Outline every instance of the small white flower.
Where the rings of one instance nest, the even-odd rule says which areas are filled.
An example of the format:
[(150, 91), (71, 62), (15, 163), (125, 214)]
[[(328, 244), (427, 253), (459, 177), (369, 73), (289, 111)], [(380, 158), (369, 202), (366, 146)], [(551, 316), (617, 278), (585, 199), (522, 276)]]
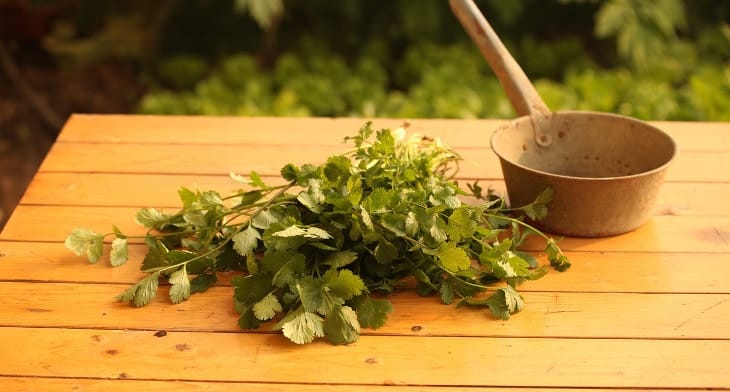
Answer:
[(393, 130), (393, 135), (396, 141), (399, 142), (405, 139), (406, 131), (403, 127), (398, 127)]

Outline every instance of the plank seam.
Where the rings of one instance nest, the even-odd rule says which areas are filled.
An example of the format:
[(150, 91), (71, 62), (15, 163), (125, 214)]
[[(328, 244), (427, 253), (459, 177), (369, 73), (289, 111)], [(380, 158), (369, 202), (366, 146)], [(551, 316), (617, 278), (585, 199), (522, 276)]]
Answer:
[(178, 382), (238, 385), (268, 385), (295, 386), (299, 385), (314, 386), (355, 387), (381, 387), (392, 388), (395, 392), (401, 388), (415, 388), (419, 389), (444, 388), (459, 390), (470, 389), (478, 391), (488, 388), (498, 391), (502, 389), (507, 390), (517, 389), (530, 390), (540, 389), (545, 391), (568, 389), (578, 392), (583, 391), (606, 390), (617, 391), (684, 391), (688, 392), (699, 391), (730, 391), (730, 388), (704, 388), (682, 387), (665, 388), (661, 387), (630, 387), (608, 386), (547, 386), (519, 385), (515, 386), (493, 385), (451, 385), (429, 384), (405, 384), (389, 385), (377, 383), (326, 383), (304, 382), (246, 381), (217, 380), (185, 379), (178, 378), (170, 379), (132, 377), (126, 378), (94, 377), (88, 376), (61, 376), (10, 374), (0, 373), (0, 378), (59, 380), (111, 381), (116, 382), (152, 382), (161, 383)]

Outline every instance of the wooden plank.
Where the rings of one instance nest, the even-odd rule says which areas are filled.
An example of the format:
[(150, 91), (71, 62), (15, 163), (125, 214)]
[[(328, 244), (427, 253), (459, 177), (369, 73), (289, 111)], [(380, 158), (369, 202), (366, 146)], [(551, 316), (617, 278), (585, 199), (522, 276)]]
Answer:
[(668, 133), (675, 141), (679, 148), (680, 152), (687, 151), (708, 151), (727, 152), (730, 148), (730, 122), (692, 122), (670, 121), (653, 121), (649, 123)]
[[(521, 291), (649, 293), (702, 293), (729, 294), (730, 290), (726, 277), (730, 275), (730, 253), (705, 254), (701, 253), (677, 253), (667, 254), (655, 252), (647, 253), (595, 252), (567, 252), (573, 264), (569, 271), (562, 273), (551, 270), (547, 276), (537, 281), (527, 282), (519, 287)], [(99, 263), (91, 265), (82, 257), (75, 256), (60, 243), (0, 242), (0, 281), (11, 282), (36, 281), (45, 282), (73, 282), (130, 284), (145, 276), (138, 271), (146, 249), (143, 245), (132, 245), (129, 249), (130, 261), (123, 266), (111, 268), (106, 255)], [(219, 284), (228, 285), (228, 274), (223, 274)], [(546, 263), (545, 257), (541, 254), (540, 261)], [(110, 251), (107, 245), (106, 254)]]
[(340, 146), (345, 137), (354, 136), (367, 121), (372, 121), (373, 130), (384, 128), (393, 129), (407, 124), (408, 134), (418, 134), (440, 138), (449, 146), (472, 146), (476, 144), (488, 148), (490, 135), (504, 120), (418, 119), (410, 120), (386, 118), (334, 118), (316, 117), (300, 118), (172, 116), (77, 115), (72, 116), (57, 140), (61, 143), (76, 142), (91, 143), (191, 144), (208, 145), (212, 144), (241, 145), (294, 145), (299, 146), (322, 145)]
[[(208, 190), (215, 190), (224, 195), (247, 186), (237, 183), (227, 175), (172, 175), (87, 173), (45, 173), (36, 174), (20, 203), (28, 205), (79, 205), (141, 207), (160, 207), (179, 208), (181, 204), (177, 191), (183, 186), (193, 189)], [(264, 181), (270, 185), (279, 185), (287, 182), (280, 177), (263, 177)]]
[[(25, 205), (88, 205), (92, 206), (155, 207), (180, 208), (181, 204), (177, 192), (182, 186), (204, 190), (216, 190), (223, 195), (245, 187), (233, 181), (227, 176), (133, 174), (83, 173), (71, 173), (43, 172), (36, 175), (21, 201)], [(682, 183), (670, 182), (663, 185), (654, 210), (654, 215), (705, 215), (726, 216), (730, 215), (730, 203), (725, 202), (726, 194), (730, 189), (730, 184), (718, 183)], [(500, 194), (506, 193), (503, 181), (481, 181), (483, 187), (491, 187)], [(270, 185), (279, 185), (286, 182), (279, 177), (264, 177), (264, 181)], [(461, 186), (465, 189), (468, 182), (461, 180)]]
[(0, 240), (41, 241), (50, 241), (63, 242), (72, 229), (76, 227), (86, 227), (101, 233), (111, 233), (112, 223), (116, 225), (126, 234), (132, 236), (146, 234), (146, 229), (136, 224), (133, 220), (138, 209), (134, 208), (79, 207), (67, 206), (26, 206), (18, 205), (14, 211), (0, 235)]
[[(337, 144), (346, 136), (354, 135), (367, 120), (372, 120), (374, 129), (399, 127), (406, 121), (409, 125), (407, 131), (441, 138), (446, 145), (454, 147), (489, 147), (489, 138), (493, 130), (508, 120), (470, 119), (412, 119), (408, 120), (379, 118), (298, 118), (234, 117), (101, 115), (88, 114), (74, 114), (57, 140), (62, 143), (72, 142), (97, 143), (190, 144), (295, 144), (299, 145), (322, 144)], [(649, 122), (669, 133), (676, 141), (682, 151), (728, 151), (730, 147), (730, 123), (663, 122)], [(314, 132), (319, 136), (315, 138), (307, 136)]]
[[(548, 275), (536, 281), (526, 282), (518, 288), (521, 292), (536, 290), (541, 291), (582, 292), (687, 293), (730, 293), (730, 288), (725, 277), (730, 275), (724, 271), (730, 270), (730, 254), (726, 253), (711, 254), (699, 253), (664, 253), (658, 252), (636, 253), (612, 252), (566, 252), (572, 263), (571, 269), (563, 273), (551, 270)], [(539, 259), (546, 264), (544, 255)]]
[(726, 340), (570, 339), (363, 336), (355, 345), (333, 346), (323, 342), (297, 347), (276, 334), (171, 332), (161, 339), (149, 331), (137, 331), (0, 327), (0, 347), (25, 347), (0, 356), (0, 367), (5, 375), (24, 376), (54, 376), (60, 374), (70, 378), (84, 377), (120, 379), (257, 382), (280, 382), (383, 385), (558, 387), (628, 388), (633, 387), (671, 388), (723, 388), (730, 384), (730, 363), (727, 359), (730, 341)]
[[(157, 145), (135, 144), (102, 144), (63, 143), (54, 145), (39, 171), (44, 172), (138, 173), (193, 174), (226, 175), (232, 171), (246, 173), (255, 169), (260, 175), (278, 176), (281, 168), (288, 163), (300, 164), (311, 163), (316, 164), (324, 162), (330, 156), (346, 153), (352, 146), (342, 144), (333, 146), (316, 145), (299, 148), (291, 146), (286, 149), (276, 145), (257, 145), (253, 148), (228, 145)], [(500, 174), (498, 158), (487, 149), (465, 150), (465, 157), (471, 161), (463, 164), (463, 176), (472, 178), (477, 173), (486, 178), (498, 178)]]
[[(133, 173), (225, 175), (232, 171), (245, 173), (254, 170), (263, 175), (276, 176), (284, 164), (291, 163), (299, 165), (306, 163), (320, 164), (329, 157), (347, 152), (348, 146), (313, 146), (287, 149), (274, 145), (259, 145), (254, 148), (226, 145), (159, 145), (137, 144), (101, 144), (61, 143), (54, 145), (38, 171), (45, 172)], [(667, 173), (667, 181), (712, 182), (730, 182), (730, 154), (710, 152), (682, 152)], [(498, 179), (502, 177), (498, 159), (488, 148), (458, 150), (464, 159), (460, 167), (459, 177), (464, 178)]]
[[(235, 182), (227, 175), (202, 175), (97, 173), (40, 172), (36, 175), (20, 203), (26, 205), (72, 205), (138, 207), (156, 207), (179, 208), (181, 204), (177, 191), (184, 186), (190, 189), (215, 190), (224, 196), (241, 189), (251, 189), (246, 185)], [(499, 193), (504, 193), (504, 183), (500, 181), (480, 182), (485, 190), (490, 187)], [(287, 184), (280, 176), (261, 176), (265, 183), (272, 186)], [(461, 181), (462, 188), (468, 192), (467, 184), (474, 181)], [(291, 189), (291, 193), (298, 193), (298, 189)]]
[(108, 261), (109, 245), (105, 245), (105, 256), (102, 261), (95, 264), (89, 264), (85, 258), (77, 256), (65, 248), (64, 243), (45, 243), (11, 242), (0, 241), (0, 281), (78, 282), (117, 283), (130, 284), (146, 276), (140, 270), (140, 266), (146, 252), (146, 245), (130, 245), (129, 250), (130, 261), (123, 266), (112, 268)]
[(730, 214), (730, 203), (722, 202), (727, 199), (726, 195), (730, 192), (730, 184), (726, 183), (689, 183), (665, 182), (662, 186), (659, 193), (653, 213), (655, 215), (701, 215), (724, 216)]
[[(673, 216), (653, 216), (649, 222), (632, 232), (612, 237), (598, 238), (566, 238), (560, 243), (563, 250), (588, 251), (626, 251), (649, 252), (657, 251), (670, 252), (696, 252), (713, 253), (730, 251), (730, 217)], [(126, 207), (122, 208), (75, 206), (30, 206), (20, 205), (16, 209), (0, 235), (0, 239), (18, 241), (64, 241), (71, 229), (78, 227), (85, 227), (100, 233), (109, 233), (114, 223), (127, 235), (144, 235), (147, 230), (133, 222), (138, 209)], [(526, 244), (527, 250), (540, 250), (544, 248), (544, 242), (535, 238)]]
[[(0, 376), (0, 389), (5, 391), (28, 392), (44, 391), (49, 392), (63, 392), (74, 391), (97, 392), (146, 391), (173, 392), (185, 391), (226, 392), (233, 390), (244, 390), (248, 392), (290, 392), (295, 390), (301, 392), (428, 392), (432, 391), (455, 392), (524, 392), (524, 388), (480, 387), (454, 387), (406, 386), (352, 385), (348, 384), (338, 385), (283, 383), (255, 383), (221, 382), (165, 381), (134, 380), (80, 379), (25, 377), (6, 377)], [(568, 389), (558, 388), (530, 388), (535, 391), (556, 392), (597, 392), (602, 390), (596, 389), (572, 388)], [(653, 389), (652, 392), (676, 392), (676, 389)], [(629, 392), (629, 389), (614, 389), (613, 392)], [(698, 390), (684, 389), (688, 392), (707, 390)], [(630, 391), (639, 392), (635, 389)]]
[[(496, 319), (485, 309), (461, 308), (442, 304), (436, 296), (423, 298), (410, 289), (390, 295), (394, 310), (385, 326), (379, 330), (363, 329), (362, 334), (430, 336), (610, 338), (675, 339), (730, 339), (730, 294), (555, 293), (543, 292), (522, 292), (526, 304), (523, 310), (506, 321)], [(174, 305), (169, 301), (167, 287), (161, 287), (155, 300), (149, 305), (140, 309), (114, 301), (115, 297), (126, 289), (127, 285), (55, 283), (12, 283), (0, 283), (0, 290), (5, 293), (0, 301), (0, 326), (162, 330), (179, 331), (239, 332), (231, 287), (214, 287), (180, 304)], [(270, 332), (269, 323), (256, 332)]]

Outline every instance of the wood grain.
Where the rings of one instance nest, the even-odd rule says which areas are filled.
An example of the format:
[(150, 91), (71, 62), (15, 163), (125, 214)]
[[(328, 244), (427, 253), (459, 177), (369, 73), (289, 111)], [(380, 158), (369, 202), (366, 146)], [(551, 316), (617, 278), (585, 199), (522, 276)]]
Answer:
[[(671, 294), (526, 292), (522, 294), (526, 303), (525, 309), (506, 321), (495, 319), (484, 309), (462, 308), (442, 304), (436, 296), (427, 299), (420, 297), (412, 290), (397, 292), (390, 297), (394, 310), (383, 328), (376, 330), (364, 329), (362, 334), (389, 335), (496, 337), (631, 338), (650, 339), (730, 339), (730, 294)], [(161, 287), (155, 300), (149, 305), (140, 309), (113, 300), (129, 286), (123, 285), (56, 283), (13, 283), (0, 283), (0, 290), (6, 293), (0, 301), (0, 326), (43, 327), (57, 327), (183, 331), (239, 332), (230, 287), (214, 287), (178, 305), (171, 305), (166, 287)], [(271, 325), (266, 325), (255, 332), (270, 332)]]
[[(520, 291), (651, 293), (704, 293), (729, 294), (730, 290), (726, 277), (730, 275), (730, 253), (690, 253), (578, 252), (567, 252), (573, 265), (570, 270), (564, 273), (553, 271), (540, 280), (527, 282), (520, 286)], [(97, 264), (91, 265), (82, 257), (75, 256), (60, 243), (0, 242), (0, 282), (66, 282), (131, 284), (145, 276), (138, 270), (145, 252), (144, 245), (132, 245), (129, 249), (130, 262), (122, 266), (114, 268), (109, 265), (106, 256)], [(229, 274), (222, 274), (220, 284), (229, 285)], [(546, 263), (545, 256), (538, 253), (541, 263)], [(105, 255), (110, 251), (107, 244)]]
[[(39, 168), (41, 172), (137, 173), (154, 174), (181, 174), (222, 175), (232, 171), (245, 173), (254, 170), (263, 175), (272, 176), (278, 175), (282, 166), (288, 163), (299, 165), (307, 163), (320, 164), (330, 156), (342, 154), (348, 150), (348, 146), (326, 146), (316, 145), (303, 148), (291, 148), (282, 155), (282, 147), (275, 145), (261, 145), (252, 148), (230, 145), (211, 145), (203, 147), (196, 145), (103, 144), (60, 143), (53, 146), (50, 154)], [(696, 152), (688, 151), (680, 154), (667, 172), (666, 181), (712, 182), (728, 183), (726, 173), (730, 170), (730, 154), (719, 152)], [(463, 158), (459, 173), (461, 178), (491, 180), (502, 178), (498, 158), (487, 148), (457, 150)]]
[[(155, 207), (180, 208), (181, 204), (177, 192), (182, 186), (192, 189), (215, 190), (224, 195), (242, 188), (246, 189), (245, 185), (234, 182), (226, 175), (178, 175), (87, 173), (43, 172), (36, 175), (21, 201), (25, 205), (77, 205), (124, 207)], [(671, 182), (663, 184), (654, 211), (654, 215), (685, 215), (730, 216), (730, 203), (725, 202), (724, 192), (730, 189), (730, 184), (720, 183), (692, 183)], [(500, 194), (505, 194), (505, 184), (500, 180), (479, 182), (485, 188), (491, 187)], [(280, 185), (286, 182), (279, 177), (264, 177), (264, 181), (270, 185)], [(466, 190), (467, 181), (460, 181), (461, 186)]]
[(461, 386), (566, 387), (588, 387), (723, 388), (730, 384), (730, 363), (727, 359), (730, 341), (726, 340), (570, 339), (364, 336), (355, 344), (347, 346), (332, 346), (324, 342), (295, 347), (282, 336), (274, 334), (171, 332), (159, 339), (150, 331), (2, 327), (0, 331), (0, 347), (26, 347), (0, 358), (0, 367), (7, 376), (51, 376), (62, 374), (66, 377), (159, 380), (258, 382), (290, 382), (336, 384)]
[[(224, 117), (180, 116), (143, 116), (76, 114), (70, 118), (58, 140), (59, 142), (106, 143), (191, 144), (203, 145), (212, 144), (254, 144), (339, 145), (345, 136), (353, 136), (366, 121), (372, 121), (374, 129), (400, 127), (407, 121), (409, 133), (418, 133), (431, 137), (440, 137), (447, 146), (458, 147), (489, 147), (489, 137), (496, 128), (510, 120), (474, 119), (413, 119), (357, 118), (308, 118)], [(652, 121), (649, 123), (663, 130), (673, 137), (683, 151), (730, 151), (730, 135), (727, 131), (728, 123), (707, 123)], [(307, 137), (314, 132), (318, 138)]]
[[(0, 377), (0, 388), (6, 391), (27, 392), (45, 391), (50, 392), (63, 392), (74, 391), (97, 392), (146, 391), (173, 392), (185, 391), (198, 392), (229, 392), (233, 390), (240, 390), (250, 392), (290, 392), (295, 390), (301, 392), (429, 392), (433, 391), (452, 392), (524, 392), (523, 388), (486, 387), (404, 386), (353, 385), (349, 384), (336, 385), (285, 383), (208, 382), (192, 381), (156, 381), (121, 379), (117, 380), (97, 379), (74, 379), (26, 377)], [(530, 388), (534, 391), (557, 392), (598, 392), (602, 389), (582, 388)], [(676, 392), (676, 390), (660, 389), (652, 392)], [(613, 392), (630, 392), (626, 389), (614, 389)], [(701, 390), (686, 389), (690, 392)]]
[[(438, 137), (448, 146), (459, 147), (488, 147), (491, 132), (508, 120), (494, 120), (418, 119), (411, 120), (376, 118), (307, 118), (304, 122), (302, 118), (230, 117), (162, 116), (136, 116), (135, 127), (129, 128), (129, 116), (112, 116), (74, 115), (58, 139), (62, 143), (138, 143), (142, 144), (249, 145), (341, 146), (345, 137), (354, 136), (367, 121), (371, 121), (373, 130), (400, 127), (407, 123), (408, 134), (419, 134), (433, 138)], [(318, 134), (317, 138), (308, 137), (314, 133)], [(212, 139), (211, 134), (217, 135)]]
[[(240, 187), (227, 179), (227, 173), (255, 170), (276, 184), (283, 163), (316, 163), (348, 149), (341, 138), (354, 134), (366, 119), (236, 118), (92, 115), (73, 115), (0, 236), (0, 388), (4, 390), (93, 391), (151, 390), (352, 391), (478, 391), (511, 392), (534, 390), (546, 392), (727, 389), (730, 384), (730, 284), (730, 203), (730, 123), (656, 122), (679, 143), (680, 155), (672, 164), (650, 222), (629, 234), (599, 239), (566, 238), (560, 243), (574, 265), (567, 273), (554, 272), (519, 287), (527, 306), (507, 321), (493, 319), (487, 311), (442, 305), (437, 297), (420, 298), (406, 285), (391, 297), (395, 308), (386, 326), (376, 331), (366, 329), (357, 344), (335, 347), (323, 341), (297, 347), (276, 332), (240, 332), (233, 309), (229, 274), (223, 274), (217, 285), (179, 305), (170, 304), (164, 284), (150, 306), (139, 309), (115, 302), (114, 296), (144, 275), (138, 269), (146, 248), (138, 243), (131, 244), (129, 263), (112, 269), (106, 259), (93, 266), (65, 249), (62, 241), (74, 226), (108, 233), (113, 223), (131, 235), (145, 232), (133, 222), (137, 208), (150, 206), (175, 211), (179, 206), (176, 191), (181, 185), (225, 192)], [(460, 177), (504, 190), (499, 163), (489, 147), (489, 134), (507, 120), (414, 120), (410, 120), (409, 130), (440, 138), (463, 155)], [(525, 245), (545, 264), (542, 241), (532, 239)], [(375, 127), (397, 127), (404, 122), (398, 119), (374, 119)], [(166, 336), (155, 337), (157, 330), (166, 330)]]
[[(664, 216), (654, 216), (650, 221), (633, 232), (612, 237), (598, 238), (564, 238), (560, 244), (563, 249), (569, 251), (623, 251), (648, 252), (658, 249), (668, 252), (693, 252), (714, 253), (730, 251), (730, 217)], [(74, 227), (85, 227), (100, 233), (110, 233), (113, 223), (127, 235), (144, 235), (147, 230), (133, 222), (138, 209), (126, 207), (122, 208), (75, 206), (33, 206), (19, 205), (0, 235), (1, 240), (24, 241), (47, 241), (62, 242)], [(525, 244), (526, 250), (540, 250), (544, 248), (544, 242), (534, 237)], [(162, 210), (169, 212), (176, 210)]]
[[(232, 145), (209, 145), (202, 148), (198, 145), (105, 144), (60, 143), (53, 146), (50, 154), (40, 167), (41, 172), (140, 173), (226, 175), (232, 171), (236, 172), (247, 173), (253, 170), (262, 175), (271, 176), (279, 175), (281, 168), (288, 163), (299, 165), (307, 163), (318, 164), (325, 162), (328, 157), (345, 153), (352, 149), (352, 145), (315, 145), (284, 150), (278, 145), (258, 145), (254, 148)], [(467, 178), (500, 178), (498, 158), (487, 149), (469, 149), (461, 152), (465, 162), (462, 166), (461, 175)]]

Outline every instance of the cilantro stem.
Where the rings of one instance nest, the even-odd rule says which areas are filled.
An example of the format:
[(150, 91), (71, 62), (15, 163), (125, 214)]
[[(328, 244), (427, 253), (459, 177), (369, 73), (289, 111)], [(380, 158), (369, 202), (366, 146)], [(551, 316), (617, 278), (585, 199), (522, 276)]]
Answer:
[(519, 219), (514, 218), (504, 215), (500, 215), (484, 212), (483, 216), (507, 221), (511, 223), (514, 223), (523, 227), (530, 230), (541, 237), (546, 240), (546, 241), (550, 239), (547, 235), (535, 227)]
[[(274, 202), (280, 203), (284, 203), (296, 200), (297, 196), (293, 195), (283, 196), (283, 192), (278, 192), (276, 196), (263, 202), (259, 202), (253, 203), (246, 205), (242, 205), (236, 206), (231, 208), (231, 212), (237, 212), (241, 209), (244, 214), (247, 210), (255, 207), (266, 206), (270, 205)], [(292, 187), (293, 185), (288, 186), (290, 187), (284, 188), (284, 192)]]
[[(551, 265), (561, 272), (571, 265), (554, 240), (517, 215), (517, 210), (533, 219), (546, 213), (545, 204), (551, 194), (543, 192), (534, 202), (518, 209), (508, 209), (504, 199), (493, 194), (491, 188), (485, 196), (476, 182), (469, 186), (472, 195), (485, 202), (469, 203), (457, 198), (470, 195), (454, 181), (463, 157), (434, 139), (415, 135), (406, 139), (385, 129), (374, 135), (368, 122), (355, 137), (344, 138), (355, 143), (355, 149), (329, 158), (324, 165), (285, 165), (281, 172), (285, 184), (268, 187), (254, 171), (244, 187), (223, 198), (217, 191), (201, 192), (183, 188), (179, 193), (184, 208), (172, 215), (157, 209), (144, 209), (137, 214), (138, 223), (148, 228), (146, 235), (129, 238), (144, 238), (150, 248), (142, 265), (148, 275), (124, 292), (120, 299), (142, 307), (155, 295), (161, 274), (169, 277), (171, 300), (176, 303), (190, 296), (192, 281), (188, 275), (197, 275), (195, 292), (213, 285), (219, 271), (240, 270), (248, 275), (233, 277), (236, 308), (242, 314), (238, 326), (254, 329), (278, 313), (285, 314), (274, 327), (296, 343), (306, 343), (324, 334), (334, 343), (355, 342), (360, 331), (337, 320), (355, 313), (363, 326), (382, 326), (392, 306), (386, 301), (367, 299), (371, 290), (391, 293), (405, 277), (415, 278), (419, 294), (440, 293), (443, 303), (450, 303), (458, 296), (471, 305), (488, 306), (494, 314), (504, 318), (521, 309), (521, 299), (512, 288), (523, 281), (540, 278), (547, 268), (530, 271), (536, 260), (517, 250), (529, 235), (536, 234), (548, 241), (545, 250)], [(102, 255), (104, 237), (128, 238), (114, 225), (113, 232), (102, 236), (90, 230), (76, 228), (66, 240), (66, 247), (94, 263)], [(127, 256), (127, 241), (114, 240), (109, 261), (115, 266)], [(495, 290), (496, 281), (506, 281), (510, 290), (485, 300), (470, 299), (474, 295)], [(270, 241), (270, 231), (277, 230), (275, 237), (291, 237)], [(503, 237), (511, 227), (512, 239)]]
[[(441, 270), (456, 279), (465, 284), (473, 287), (478, 288), (482, 291), (485, 291), (489, 289), (489, 287), (475, 283), (465, 280), (454, 273), (445, 268), (439, 263), (435, 262), (434, 264)], [(399, 238), (403, 238), (407, 241), (424, 249), (431, 249), (420, 241), (416, 239), (412, 238), (408, 236), (403, 236)], [(391, 230), (381, 224), (377, 222), (372, 222), (382, 230), (385, 230), (394, 234)]]
[(264, 188), (258, 189), (253, 189), (248, 191), (235, 193), (231, 195), (224, 197), (221, 198), (221, 200), (228, 200), (243, 196), (244, 195), (249, 192), (261, 191), (267, 194), (271, 193), (271, 191), (284, 188), (290, 188), (292, 184), (282, 184), (284, 185), (272, 186), (268, 186)]
[[(191, 262), (199, 260), (209, 256), (221, 250), (224, 246), (228, 244), (236, 234), (243, 230), (248, 225), (242, 225), (237, 228), (235, 232), (231, 235), (226, 236), (223, 240), (212, 249), (185, 261), (174, 265), (159, 267), (143, 271), (149, 273), (160, 272), (165, 271), (182, 266), (185, 266)], [(293, 186), (294, 186), (295, 182), (291, 182), (286, 186), (281, 188), (273, 197), (269, 199), (252, 213), (249, 219), (249, 222), (270, 205), (280, 196)]]
[[(197, 230), (181, 230), (183, 231), (167, 232), (161, 232), (159, 231), (153, 236), (157, 238), (162, 237), (175, 236), (177, 235), (190, 234), (198, 232)], [(119, 234), (122, 234), (124, 238), (139, 239), (144, 239), (150, 236), (154, 229), (149, 229), (146, 235), (128, 235), (121, 233), (116, 233), (114, 232), (103, 234), (102, 237), (113, 236), (119, 236)]]
[(485, 291), (489, 289), (489, 287), (468, 281), (460, 277), (451, 271), (450, 271), (442, 266), (440, 264), (436, 263), (437, 267), (447, 274), (465, 284), (473, 287), (478, 288), (482, 291)]
[[(484, 213), (483, 216), (506, 220), (507, 221), (521, 226), (530, 230), (544, 239), (548, 243), (547, 249), (550, 262), (557, 270), (562, 271), (566, 270), (571, 265), (560, 248), (556, 245), (555, 240), (552, 239), (540, 230), (533, 226), (521, 220), (507, 216), (488, 213)], [(558, 257), (557, 258), (550, 254), (550, 251), (557, 252)]]

